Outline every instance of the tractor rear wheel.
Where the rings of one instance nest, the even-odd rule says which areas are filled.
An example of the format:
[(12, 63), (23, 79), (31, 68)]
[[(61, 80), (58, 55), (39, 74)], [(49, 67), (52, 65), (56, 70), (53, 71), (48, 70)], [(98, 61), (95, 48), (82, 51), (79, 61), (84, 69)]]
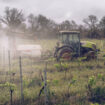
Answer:
[(59, 59), (60, 60), (69, 61), (73, 59), (73, 54), (72, 56), (73, 52), (71, 49), (64, 49), (60, 52)]

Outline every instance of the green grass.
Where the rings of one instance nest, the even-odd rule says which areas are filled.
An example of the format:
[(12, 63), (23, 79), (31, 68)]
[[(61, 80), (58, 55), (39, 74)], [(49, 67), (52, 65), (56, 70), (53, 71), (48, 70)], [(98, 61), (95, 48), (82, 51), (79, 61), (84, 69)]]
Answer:
[[(53, 60), (50, 60), (47, 65), (47, 77), (48, 83), (47, 81), (48, 87), (49, 91), (50, 89), (49, 101), (54, 105), (96, 105), (94, 104), (96, 103), (92, 104), (92, 102), (88, 99), (87, 90), (88, 90), (87, 87), (89, 78), (93, 76), (97, 77), (98, 73), (99, 74), (105, 75), (105, 66), (104, 64), (105, 60), (103, 56), (104, 54), (103, 52), (100, 52), (100, 53), (97, 60), (87, 61), (83, 62), (83, 61), (80, 62), (76, 61), (68, 62), (66, 63), (70, 66), (69, 67), (66, 73), (66, 78), (65, 75), (65, 70), (59, 71), (54, 65), (59, 63)], [(43, 61), (36, 61), (33, 57), (33, 59), (28, 58), (24, 58), (22, 59), (23, 79), (24, 99), (25, 105), (44, 105), (44, 101), (45, 99), (44, 94), (43, 92), (39, 98), (38, 96), (39, 92), (43, 85), (42, 76), (43, 78), (43, 71), (45, 68), (45, 62)], [(14, 101), (15, 105), (19, 105), (20, 99), (20, 77), (19, 64), (17, 59), (13, 60), (12, 61), (12, 66), (11, 73), (15, 73), (15, 76), (11, 75), (12, 83), (16, 85), (16, 88), (13, 94), (13, 103)], [(25, 44), (30, 43), (40, 44), (44, 50), (52, 50), (54, 47), (56, 43), (56, 40), (37, 40), (34, 42), (24, 41)], [(6, 103), (10, 104), (10, 98), (9, 89), (8, 87), (2, 88), (0, 86), (0, 105), (7, 105)], [(9, 73), (7, 76), (8, 70), (8, 66), (6, 66), (4, 71), (1, 66), (0, 71), (0, 83), (2, 84), (9, 81)], [(101, 48), (101, 51), (104, 51), (105, 50), (104, 41), (98, 40), (90, 40), (90, 41), (96, 42), (98, 46), (98, 48)], [(104, 87), (105, 86), (104, 81), (101, 80), (97, 82), (98, 83), (94, 86), (95, 88), (98, 84), (100, 87)], [(70, 82), (74, 79), (76, 79), (76, 81), (69, 89), (69, 86)], [(88, 40), (90, 39), (86, 39), (84, 40)]]

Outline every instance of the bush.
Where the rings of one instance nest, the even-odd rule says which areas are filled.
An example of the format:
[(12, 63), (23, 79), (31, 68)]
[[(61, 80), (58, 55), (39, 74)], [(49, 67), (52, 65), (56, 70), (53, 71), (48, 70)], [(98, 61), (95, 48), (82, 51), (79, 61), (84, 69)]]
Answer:
[(89, 78), (88, 83), (88, 87), (87, 85), (88, 92), (89, 100), (93, 102), (104, 103), (105, 103), (105, 87), (102, 87), (102, 85), (98, 86), (96, 84), (101, 81), (104, 82), (103, 79), (103, 75), (102, 74), (98, 74), (97, 77), (92, 76), (92, 77)]
[(97, 88), (93, 88), (92, 91), (91, 89), (92, 95), (90, 98), (91, 101), (94, 102), (99, 102), (97, 103), (105, 102), (105, 87), (101, 88), (103, 87), (95, 87)]

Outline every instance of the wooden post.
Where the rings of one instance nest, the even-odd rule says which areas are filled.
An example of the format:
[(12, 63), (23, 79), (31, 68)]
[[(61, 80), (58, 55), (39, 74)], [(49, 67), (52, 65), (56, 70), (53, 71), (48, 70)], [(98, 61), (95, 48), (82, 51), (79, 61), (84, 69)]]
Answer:
[[(12, 82), (11, 79), (11, 62), (10, 51), (8, 51), (8, 55), (9, 65), (9, 70), (10, 80), (10, 84)], [(13, 105), (13, 90), (11, 89), (11, 85), (10, 88), (10, 98), (11, 96), (10, 101), (11, 105)]]
[(10, 79), (10, 83), (11, 81), (11, 59), (10, 54), (10, 50), (8, 51), (8, 55), (9, 65), (9, 69)]
[(3, 68), (5, 71), (5, 47), (3, 47)]
[(23, 91), (23, 82), (22, 71), (22, 67), (21, 56), (19, 58), (19, 63), (20, 71), (20, 75), (21, 87), (21, 105), (23, 105), (24, 100)]
[(11, 101), (11, 105), (13, 105), (13, 91), (10, 87), (10, 91)]
[(48, 105), (48, 99), (47, 86), (47, 71), (46, 73), (47, 67), (47, 63), (46, 63), (44, 71), (44, 88), (45, 100), (45, 105)]

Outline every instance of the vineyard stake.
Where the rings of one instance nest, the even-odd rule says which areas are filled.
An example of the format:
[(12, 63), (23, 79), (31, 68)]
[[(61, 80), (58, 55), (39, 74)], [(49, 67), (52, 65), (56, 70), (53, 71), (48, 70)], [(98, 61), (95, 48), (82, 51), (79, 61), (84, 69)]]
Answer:
[[(8, 50), (8, 54), (9, 66), (9, 70), (10, 80), (10, 84), (12, 82), (11, 79), (11, 59), (10, 54), (10, 50)], [(11, 85), (10, 88), (10, 98), (11, 96), (10, 101), (11, 105), (13, 105), (13, 90), (11, 89)]]
[(21, 56), (19, 58), (19, 63), (20, 71), (20, 75), (21, 87), (21, 105), (23, 105), (24, 100), (23, 89), (23, 80), (22, 71), (22, 67)]
[(46, 73), (47, 67), (47, 63), (46, 63), (44, 71), (44, 87), (45, 99), (45, 105), (48, 105), (48, 99), (47, 86), (47, 71)]

